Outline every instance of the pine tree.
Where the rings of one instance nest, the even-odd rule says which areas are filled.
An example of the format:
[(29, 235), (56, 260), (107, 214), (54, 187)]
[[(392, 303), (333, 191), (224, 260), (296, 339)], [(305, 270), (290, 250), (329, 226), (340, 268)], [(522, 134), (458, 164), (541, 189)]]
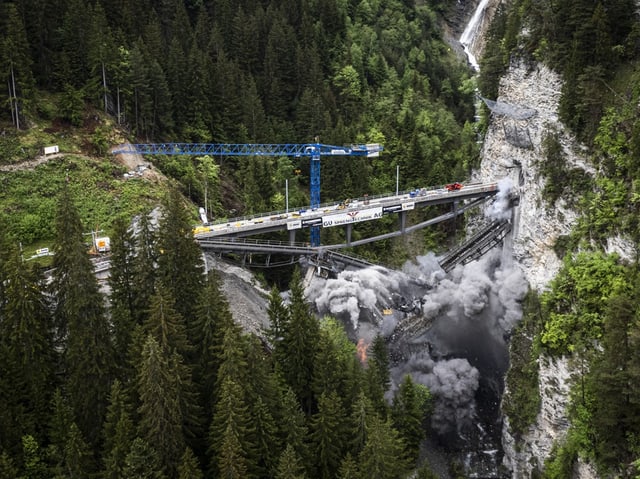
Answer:
[(155, 449), (144, 440), (140, 438), (136, 438), (133, 443), (125, 461), (126, 464), (123, 472), (122, 479), (164, 479), (171, 476), (165, 475), (161, 461), (158, 454)]
[(333, 391), (321, 395), (318, 402), (318, 412), (312, 417), (311, 430), (311, 438), (316, 455), (317, 477), (327, 479), (334, 477), (339, 467), (345, 452), (344, 448), (347, 442), (346, 416), (342, 407), (340, 397)]
[(22, 476), (26, 479), (46, 479), (50, 477), (49, 472), (46, 467), (42, 452), (38, 443), (32, 436), (27, 435), (22, 438), (24, 467), (23, 465), (24, 475)]
[(0, 77), (4, 85), (9, 87), (9, 95), (8, 102), (12, 122), (19, 131), (22, 127), (24, 115), (29, 109), (29, 103), (33, 94), (35, 83), (32, 73), (32, 64), (25, 27), (13, 2), (4, 2), (0, 7), (2, 22), (0, 22), (0, 32), (2, 32), (2, 39), (0, 43)]
[(195, 309), (203, 287), (205, 278), (203, 272), (202, 253), (199, 247), (193, 239), (192, 226), (178, 190), (171, 190), (163, 205), (163, 216), (160, 223), (158, 238), (158, 249), (160, 253), (158, 260), (158, 277), (160, 281), (171, 293), (175, 301), (175, 310), (185, 319), (187, 326), (195, 317)]
[(219, 398), (215, 406), (213, 418), (209, 433), (209, 450), (211, 458), (211, 470), (218, 477), (254, 477), (251, 471), (255, 470), (255, 465), (254, 445), (251, 439), (253, 432), (249, 410), (245, 400), (245, 395), (241, 386), (230, 377), (222, 377), (224, 378), (219, 390)]
[(197, 459), (190, 447), (187, 447), (182, 457), (180, 465), (178, 469), (178, 479), (201, 479), (204, 477)]
[(259, 396), (251, 405), (253, 425), (254, 429), (257, 463), (257, 477), (266, 478), (272, 477), (272, 473), (276, 465), (277, 456), (280, 451), (280, 446), (277, 440), (277, 426), (273, 417), (263, 398)]
[(0, 455), (0, 479), (15, 479), (18, 475), (18, 470), (14, 463), (13, 459), (8, 455), (7, 451), (3, 451)]
[(193, 375), (197, 378), (196, 382), (200, 387), (205, 409), (205, 414), (208, 418), (214, 402), (214, 391), (223, 350), (224, 332), (234, 324), (228, 302), (221, 290), (220, 278), (216, 270), (212, 269), (208, 272), (206, 284), (202, 292), (189, 333), (195, 346), (194, 361), (196, 368)]
[(53, 247), (55, 254), (53, 262), (52, 293), (56, 299), (55, 312), (58, 328), (58, 338), (66, 341), (65, 361), (67, 370), (67, 387), (77, 424), (88, 442), (92, 446), (97, 444), (105, 413), (112, 374), (113, 360), (113, 349), (103, 301), (92, 264), (84, 246), (81, 223), (67, 184), (60, 197), (56, 219), (56, 236)]
[(50, 443), (48, 447), (47, 454), (54, 470), (62, 470), (65, 460), (65, 449), (71, 424), (74, 422), (72, 409), (69, 405), (67, 400), (62, 394), (61, 389), (56, 389), (53, 394), (52, 401), (52, 413), (49, 422), (49, 437)]
[(420, 388), (420, 385), (415, 384), (410, 375), (406, 375), (394, 397), (391, 411), (391, 415), (394, 427), (400, 432), (400, 436), (404, 440), (409, 458), (415, 462), (418, 458), (420, 445), (426, 435), (425, 422), (427, 411), (428, 402), (430, 398), (428, 390)]
[(70, 427), (64, 453), (65, 461), (63, 468), (71, 478), (81, 478), (90, 476), (94, 469), (92, 462), (92, 454), (77, 425), (73, 422)]
[(162, 348), (167, 351), (176, 351), (184, 357), (191, 353), (192, 347), (188, 339), (185, 322), (181, 315), (174, 308), (175, 302), (171, 296), (171, 292), (162, 285), (157, 288), (157, 292), (150, 298), (150, 307), (149, 316), (144, 324), (146, 332), (152, 335)]
[(59, 390), (55, 390), (53, 398), (53, 413), (51, 418), (49, 435), (51, 443), (48, 448), (47, 454), (53, 463), (52, 470), (56, 478), (68, 471), (71, 477), (86, 477), (94, 472), (96, 468), (90, 448), (73, 418), (73, 411)]
[(350, 423), (353, 436), (353, 440), (352, 449), (356, 457), (363, 449), (367, 441), (367, 437), (368, 427), (375, 413), (372, 403), (364, 393), (361, 391), (357, 399), (353, 404), (350, 416)]
[(382, 420), (378, 417), (373, 417), (368, 428), (367, 437), (367, 441), (364, 448), (360, 454), (358, 460), (362, 477), (374, 479), (397, 479), (403, 477), (410, 467), (404, 452), (404, 445), (397, 431), (387, 422)]
[(278, 288), (274, 285), (270, 291), (268, 307), (267, 310), (270, 322), (270, 326), (267, 332), (270, 342), (274, 344), (282, 339), (282, 326), (288, 322), (288, 310), (283, 301), (282, 297)]
[(637, 416), (639, 409), (632, 401), (632, 371), (629, 367), (629, 361), (634, 356), (630, 334), (632, 325), (637, 321), (635, 303), (629, 295), (611, 297), (607, 307), (602, 342), (604, 349), (602, 356), (595, 361), (587, 384), (593, 392), (594, 400), (586, 402), (591, 406), (591, 416), (596, 437), (594, 442), (595, 450), (599, 460), (604, 464), (615, 467), (623, 457), (627, 461), (633, 460), (632, 448), (628, 443), (628, 438), (639, 431), (636, 428), (639, 422)]
[[(45, 297), (42, 293), (44, 282), (37, 269), (26, 266), (16, 249), (12, 249), (5, 264), (2, 264), (4, 272), (1, 276), (5, 287), (3, 304), (0, 316), (0, 342), (2, 346), (4, 367), (8, 369), (1, 380), (6, 383), (3, 388), (7, 393), (6, 401), (1, 401), (5, 406), (5, 414), (9, 414), (16, 423), (16, 432), (21, 430), (23, 434), (30, 434), (40, 441), (44, 438), (43, 428), (49, 413), (50, 395), (55, 387), (54, 369), (56, 364), (57, 356), (54, 350), (51, 329), (51, 317)], [(10, 431), (5, 431), (4, 437), (7, 441), (11, 436)]]
[(104, 466), (104, 470), (103, 475), (104, 479), (117, 479), (122, 477), (125, 466), (126, 457), (130, 450), (135, 436), (134, 426), (132, 421), (126, 394), (119, 380), (116, 379), (112, 384), (107, 413), (103, 430), (104, 441), (102, 458)]
[(134, 305), (131, 311), (134, 313), (135, 323), (141, 325), (146, 321), (150, 308), (151, 298), (156, 290), (156, 275), (155, 266), (157, 259), (156, 236), (151, 224), (150, 215), (145, 214), (141, 215), (137, 224), (136, 245), (135, 255), (133, 260), (134, 278), (133, 291)]
[(308, 436), (309, 432), (307, 427), (305, 414), (302, 410), (295, 394), (289, 386), (286, 386), (282, 393), (280, 413), (277, 420), (281, 444), (290, 445), (301, 459), (304, 464), (309, 464), (311, 456), (308, 445), (309, 440)]
[(361, 477), (359, 473), (358, 466), (355, 460), (351, 454), (347, 452), (347, 454), (342, 461), (338, 473), (336, 477), (339, 479), (358, 479)]
[(105, 113), (107, 113), (109, 104), (108, 95), (110, 91), (110, 81), (112, 77), (112, 69), (116, 68), (118, 51), (111, 31), (109, 27), (103, 5), (96, 1), (95, 5), (89, 7), (88, 12), (88, 16), (90, 20), (87, 37), (87, 63), (89, 76), (87, 79), (88, 89), (96, 104), (101, 104)]
[(379, 335), (372, 341), (371, 352), (368, 359), (366, 374), (367, 387), (367, 391), (376, 411), (384, 417), (387, 415), (388, 405), (384, 396), (390, 385), (389, 364), (388, 352), (383, 337)]
[(314, 360), (319, 340), (319, 328), (318, 324), (305, 300), (300, 272), (297, 268), (293, 274), (290, 285), (290, 293), (289, 320), (282, 325), (282, 340), (275, 345), (275, 357), (286, 381), (292, 388), (301, 402), (307, 414), (311, 413), (313, 405), (313, 391), (311, 385), (313, 376)]
[(138, 388), (141, 404), (138, 412), (140, 416), (139, 434), (153, 449), (157, 451), (164, 469), (169, 477), (174, 477), (179, 463), (186, 446), (186, 442), (182, 428), (185, 419), (181, 405), (180, 379), (175, 376), (176, 371), (171, 366), (172, 359), (169, 352), (160, 346), (155, 337), (149, 334), (146, 340), (142, 355), (142, 360), (138, 372)]
[(301, 463), (301, 459), (297, 454), (293, 446), (289, 444), (282, 453), (279, 459), (277, 470), (276, 469), (275, 479), (304, 479), (308, 476), (305, 475), (304, 468)]
[(111, 250), (109, 282), (110, 290), (110, 310), (114, 333), (114, 348), (116, 363), (121, 374), (127, 370), (126, 360), (135, 323), (135, 314), (136, 300), (134, 284), (135, 279), (134, 270), (135, 252), (136, 246), (134, 237), (123, 217), (114, 222), (111, 238)]

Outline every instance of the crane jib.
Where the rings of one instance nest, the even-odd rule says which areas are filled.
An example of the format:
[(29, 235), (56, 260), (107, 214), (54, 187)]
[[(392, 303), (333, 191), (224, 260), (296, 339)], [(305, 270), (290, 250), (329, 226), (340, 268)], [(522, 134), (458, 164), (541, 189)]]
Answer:
[(171, 155), (202, 155), (231, 156), (287, 156), (304, 157), (331, 156), (362, 156), (373, 157), (378, 156), (383, 149), (382, 145), (376, 144), (353, 145), (346, 147), (321, 144), (223, 144), (191, 143), (154, 143), (150, 144), (128, 144), (112, 150), (112, 154), (130, 153), (154, 155), (158, 154)]

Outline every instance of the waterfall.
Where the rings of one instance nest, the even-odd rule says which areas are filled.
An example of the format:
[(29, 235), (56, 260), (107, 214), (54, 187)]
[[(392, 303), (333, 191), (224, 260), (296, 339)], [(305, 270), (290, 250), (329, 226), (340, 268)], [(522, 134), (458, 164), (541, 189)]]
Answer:
[(481, 0), (474, 13), (469, 23), (468, 23), (459, 40), (467, 56), (470, 63), (475, 70), (479, 70), (479, 65), (475, 56), (473, 53), (473, 48), (474, 44), (477, 39), (482, 22), (489, 0)]

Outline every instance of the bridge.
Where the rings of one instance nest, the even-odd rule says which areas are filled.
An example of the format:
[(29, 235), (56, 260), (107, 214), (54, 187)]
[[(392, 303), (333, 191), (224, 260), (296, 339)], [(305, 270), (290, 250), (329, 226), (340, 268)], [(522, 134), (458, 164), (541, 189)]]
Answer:
[[(302, 208), (284, 212), (277, 212), (227, 219), (195, 227), (193, 232), (197, 242), (218, 238), (243, 237), (285, 230), (289, 232), (289, 241), (293, 244), (296, 240), (296, 232), (305, 228), (318, 227), (324, 228), (341, 226), (345, 228), (345, 242), (338, 245), (323, 246), (324, 249), (334, 249), (354, 246), (391, 237), (384, 235), (357, 241), (351, 241), (351, 235), (354, 225), (361, 222), (377, 220), (387, 214), (398, 214), (400, 218), (399, 230), (390, 236), (395, 236), (408, 233), (433, 224), (453, 218), (484, 201), (498, 192), (498, 183), (477, 183), (465, 185), (456, 184), (438, 188), (424, 188), (393, 194), (359, 198), (338, 203), (320, 205), (316, 208)], [(407, 212), (419, 207), (443, 204), (452, 203), (452, 211), (420, 224), (411, 226), (407, 225)]]
[[(304, 256), (316, 266), (318, 274), (325, 275), (335, 273), (338, 268), (374, 266), (365, 260), (338, 253), (337, 250), (360, 245), (409, 233), (443, 221), (452, 219), (468, 210), (481, 204), (498, 193), (497, 183), (477, 183), (465, 185), (456, 184), (438, 188), (423, 188), (394, 194), (360, 198), (339, 203), (321, 205), (316, 209), (301, 208), (288, 212), (278, 212), (235, 218), (195, 227), (194, 237), (203, 250), (219, 254), (234, 254), (243, 265), (255, 267), (271, 267), (290, 264)], [(446, 267), (451, 268), (456, 264), (478, 257), (503, 239), (505, 221), (500, 228), (494, 228), (486, 232), (482, 238), (475, 238), (471, 243), (456, 250), (446, 257)], [(296, 242), (296, 232), (309, 227), (330, 227), (343, 226), (345, 230), (345, 242), (337, 244), (314, 246), (307, 242)], [(399, 228), (395, 231), (353, 241), (351, 237), (352, 229), (357, 223), (376, 220), (388, 214), (399, 214)], [(407, 225), (407, 212), (419, 207), (451, 203), (451, 211), (414, 225)], [(276, 231), (289, 231), (289, 241), (260, 240), (248, 237)]]

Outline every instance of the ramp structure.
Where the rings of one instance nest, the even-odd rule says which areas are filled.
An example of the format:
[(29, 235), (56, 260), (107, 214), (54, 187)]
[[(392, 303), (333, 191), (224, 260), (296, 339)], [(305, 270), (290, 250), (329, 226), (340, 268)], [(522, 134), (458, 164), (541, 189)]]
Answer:
[(479, 258), (491, 249), (501, 243), (511, 228), (511, 223), (506, 220), (495, 220), (477, 232), (469, 239), (451, 251), (440, 260), (440, 265), (444, 271), (449, 272), (458, 264), (466, 264), (474, 260)]

